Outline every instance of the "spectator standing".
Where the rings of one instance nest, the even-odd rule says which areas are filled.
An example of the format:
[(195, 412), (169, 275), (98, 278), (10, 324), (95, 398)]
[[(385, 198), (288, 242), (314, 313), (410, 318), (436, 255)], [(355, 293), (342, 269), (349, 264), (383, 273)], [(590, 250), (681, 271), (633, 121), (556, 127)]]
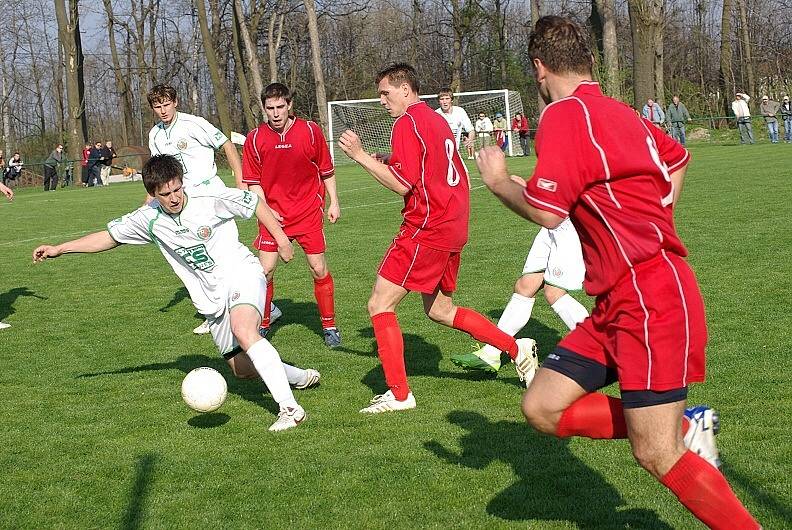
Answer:
[(508, 123), (505, 117), (499, 112), (497, 112), (493, 124), (493, 128), (497, 145), (505, 152), (508, 148), (508, 140), (505, 132), (508, 130)]
[(523, 156), (528, 156), (530, 153), (529, 124), (526, 116), (519, 112), (517, 112), (514, 117), (512, 123), (512, 130), (518, 132), (520, 145), (522, 149)]
[(4, 184), (7, 184), (7, 181), (12, 180), (17, 181), (17, 180), (21, 173), (23, 165), (23, 162), (21, 158), (21, 154), (19, 152), (15, 152), (11, 159), (8, 162), (8, 167), (4, 168), (3, 181)]
[(90, 149), (88, 160), (88, 180), (87, 187), (102, 186), (101, 173), (101, 168), (103, 164), (103, 147), (102, 142), (98, 141), (94, 143), (94, 147)]
[(665, 120), (665, 115), (660, 105), (651, 98), (649, 98), (644, 106), (642, 110), (642, 116), (647, 119), (659, 128)]
[(54, 191), (57, 187), (58, 177), (57, 168), (63, 161), (63, 144), (57, 144), (54, 150), (44, 162), (44, 191)]
[(450, 88), (444, 88), (439, 91), (438, 95), (439, 107), (436, 112), (446, 119), (455, 137), (457, 149), (459, 149), (462, 137), (464, 134), (464, 144), (467, 150), (469, 159), (473, 159), (475, 138), (473, 134), (474, 128), (466, 111), (461, 107), (453, 105), (453, 93)]
[(737, 126), (739, 130), (741, 144), (755, 144), (752, 128), (750, 110), (748, 103), (751, 97), (744, 93), (735, 93), (735, 99), (732, 103), (732, 110), (735, 116)]
[(671, 104), (667, 107), (666, 118), (667, 122), (670, 126), (671, 136), (681, 144), (686, 146), (686, 136), (685, 123), (691, 121), (690, 115), (685, 105), (681, 103), (678, 95), (674, 95)]
[(762, 97), (762, 102), (760, 105), (760, 111), (765, 120), (767, 126), (769, 139), (770, 139), (771, 143), (778, 143), (779, 139), (778, 122), (776, 115), (778, 112), (780, 106), (779, 102), (772, 100), (766, 95)]
[[(0, 183), (0, 194), (4, 195), (9, 201), (13, 201), (13, 190), (4, 185), (5, 184)], [(9, 328), (11, 324), (7, 324), (1, 321), (0, 322), (0, 330)], [(0, 150), (0, 160), (4, 159), (3, 158), (3, 154)]]
[(786, 143), (792, 143), (792, 104), (790, 104), (790, 100), (789, 96), (784, 96), (779, 110), (780, 110), (781, 117), (784, 123), (784, 137)]
[(480, 142), (480, 147), (485, 147), (490, 145), (491, 135), (494, 129), (493, 124), (489, 117), (485, 113), (481, 112), (475, 124), (475, 130)]
[(118, 155), (112, 145), (112, 141), (108, 140), (102, 149), (102, 153), (103, 159), (100, 168), (100, 172), (101, 180), (103, 185), (109, 185), (109, 178), (112, 167), (112, 160)]
[(81, 180), (83, 184), (83, 187), (87, 187), (89, 178), (89, 171), (88, 166), (91, 147), (89, 144), (85, 144), (82, 151), (81, 172)]

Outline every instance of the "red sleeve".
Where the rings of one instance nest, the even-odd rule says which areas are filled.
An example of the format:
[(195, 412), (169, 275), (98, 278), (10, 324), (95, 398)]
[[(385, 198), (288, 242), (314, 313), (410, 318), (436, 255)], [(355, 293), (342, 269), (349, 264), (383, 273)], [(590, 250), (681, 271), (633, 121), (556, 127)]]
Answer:
[(589, 181), (604, 177), (605, 170), (601, 155), (596, 149), (589, 132), (590, 128), (587, 117), (581, 104), (576, 100), (565, 100), (547, 107), (541, 117), (535, 143), (538, 159), (533, 175), (528, 181), (523, 196), (531, 206), (564, 217), (568, 216), (571, 208)]
[(315, 145), (315, 156), (314, 161), (319, 169), (320, 175), (323, 179), (334, 176), (334, 167), (327, 142), (323, 133), (319, 125), (314, 122), (309, 122), (308, 124), (312, 131)]
[(394, 124), (391, 139), (392, 152), (388, 167), (392, 174), (405, 186), (410, 190), (421, 178), (421, 159), (424, 149), (415, 131), (412, 117), (408, 114), (403, 114)]
[(661, 129), (644, 118), (643, 119), (644, 125), (646, 126), (653, 138), (661, 161), (665, 163), (668, 169), (669, 174), (685, 166), (690, 160), (690, 154), (684, 147), (672, 138)]
[(243, 147), (242, 166), (242, 181), (247, 184), (252, 185), (261, 185), (261, 171), (262, 165), (259, 151), (259, 147), (256, 143), (259, 130), (258, 128), (250, 132), (247, 136)]

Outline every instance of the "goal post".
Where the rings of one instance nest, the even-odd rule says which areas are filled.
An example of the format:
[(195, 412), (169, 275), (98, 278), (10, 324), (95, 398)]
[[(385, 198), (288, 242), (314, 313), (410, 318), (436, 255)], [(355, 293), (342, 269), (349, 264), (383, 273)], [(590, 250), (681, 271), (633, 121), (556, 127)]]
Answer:
[[(394, 121), (381, 105), (378, 97), (369, 99), (345, 100), (328, 102), (328, 138), (331, 155), (335, 164), (344, 163), (350, 161), (336, 145), (341, 134), (348, 129), (355, 131), (361, 139), (365, 149), (370, 152), (390, 152), (390, 137), (392, 126)], [(454, 105), (464, 108), (474, 125), (479, 113), (484, 113), (492, 119), (498, 111), (506, 118), (507, 124), (506, 138), (507, 144), (506, 152), (510, 156), (523, 153), (519, 144), (515, 145), (511, 128), (512, 119), (517, 112), (524, 113), (520, 92), (503, 89), (497, 90), (454, 93)], [(434, 109), (440, 108), (437, 94), (419, 96)]]

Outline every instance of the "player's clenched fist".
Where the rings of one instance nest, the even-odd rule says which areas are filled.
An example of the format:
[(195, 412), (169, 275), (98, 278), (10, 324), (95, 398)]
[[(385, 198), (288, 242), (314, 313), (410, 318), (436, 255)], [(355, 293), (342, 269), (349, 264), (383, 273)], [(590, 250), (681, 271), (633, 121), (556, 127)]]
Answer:
[(287, 263), (293, 258), (293, 247), (290, 240), (288, 238), (278, 241), (278, 254), (283, 261)]
[(359, 137), (354, 131), (350, 130), (344, 131), (339, 139), (339, 144), (343, 152), (352, 159), (358, 161), (360, 157), (366, 155)]
[(504, 180), (509, 180), (509, 175), (507, 170), (505, 156), (502, 150), (496, 146), (490, 146), (479, 150), (476, 156), (476, 164), (481, 175), (482, 180), (487, 187), (492, 190)]
[(48, 258), (52, 258), (60, 256), (61, 252), (56, 247), (48, 245), (43, 245), (36, 248), (33, 252), (33, 262), (41, 262)]

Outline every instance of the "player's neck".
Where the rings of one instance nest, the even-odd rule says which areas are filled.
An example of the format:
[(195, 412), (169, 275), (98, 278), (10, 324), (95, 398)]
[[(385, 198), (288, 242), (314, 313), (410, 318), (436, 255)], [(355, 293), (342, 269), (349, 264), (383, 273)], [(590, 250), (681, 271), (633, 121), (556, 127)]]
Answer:
[(566, 75), (564, 76), (556, 76), (552, 83), (547, 87), (552, 101), (556, 101), (571, 96), (582, 82), (592, 82), (591, 76), (583, 75)]
[(291, 124), (295, 119), (295, 117), (291, 116), (285, 120), (285, 121), (283, 125), (279, 128), (275, 127), (272, 123), (273, 122), (268, 122), (269, 125), (272, 130), (278, 133), (282, 133), (287, 129), (289, 128)]

